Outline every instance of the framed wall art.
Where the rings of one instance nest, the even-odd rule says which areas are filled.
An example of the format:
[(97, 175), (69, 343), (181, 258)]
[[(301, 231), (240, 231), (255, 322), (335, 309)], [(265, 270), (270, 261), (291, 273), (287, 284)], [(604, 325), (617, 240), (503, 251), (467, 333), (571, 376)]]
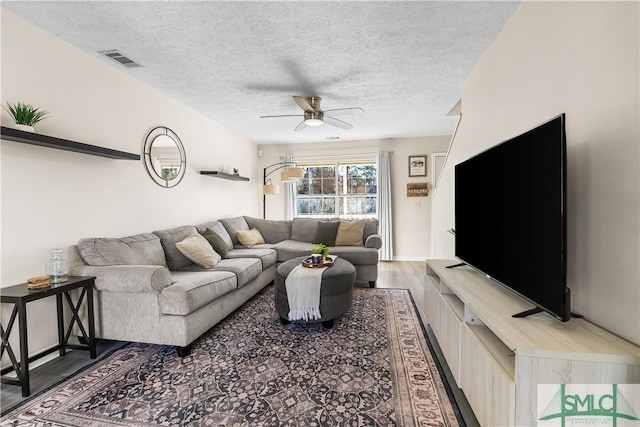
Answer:
[(410, 155), (408, 159), (408, 172), (409, 170), (408, 177), (422, 177), (427, 176), (427, 155)]

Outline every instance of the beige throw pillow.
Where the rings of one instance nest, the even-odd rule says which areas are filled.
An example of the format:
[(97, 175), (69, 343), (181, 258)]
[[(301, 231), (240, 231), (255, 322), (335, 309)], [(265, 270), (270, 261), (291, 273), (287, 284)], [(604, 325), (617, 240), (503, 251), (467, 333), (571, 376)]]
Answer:
[(363, 246), (363, 233), (365, 224), (364, 220), (358, 220), (350, 221), (340, 220), (336, 236), (335, 243), (336, 246)]
[(237, 231), (236, 235), (239, 242), (245, 247), (250, 248), (256, 245), (265, 243), (264, 239), (260, 232), (255, 228), (249, 230), (245, 230)]
[(196, 233), (190, 235), (183, 240), (175, 244), (177, 249), (187, 258), (196, 264), (205, 268), (212, 268), (221, 260), (221, 256), (214, 250), (209, 242), (201, 235)]

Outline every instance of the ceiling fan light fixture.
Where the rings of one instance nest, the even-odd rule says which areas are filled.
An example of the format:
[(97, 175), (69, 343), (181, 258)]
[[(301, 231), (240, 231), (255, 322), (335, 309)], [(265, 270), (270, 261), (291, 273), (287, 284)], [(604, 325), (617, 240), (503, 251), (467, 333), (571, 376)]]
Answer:
[(318, 126), (322, 125), (323, 121), (319, 119), (311, 118), (313, 119), (307, 119), (305, 120), (305, 124), (308, 126)]
[[(325, 111), (322, 110), (320, 106), (322, 98), (314, 96), (309, 97), (293, 96), (293, 98), (298, 107), (304, 112), (303, 119), (294, 130), (299, 131), (303, 130), (307, 127), (317, 127), (326, 124), (346, 130), (352, 129), (353, 125), (331, 116), (325, 116)], [(365, 111), (360, 107), (346, 107), (327, 110), (333, 112), (347, 110), (354, 110)], [(270, 115), (268, 116), (259, 116), (262, 118), (287, 117), (293, 117), (301, 115)]]
[(304, 116), (304, 123), (306, 126), (310, 126), (314, 127), (319, 126), (323, 124), (324, 113), (321, 111), (312, 111), (314, 112), (305, 111)]

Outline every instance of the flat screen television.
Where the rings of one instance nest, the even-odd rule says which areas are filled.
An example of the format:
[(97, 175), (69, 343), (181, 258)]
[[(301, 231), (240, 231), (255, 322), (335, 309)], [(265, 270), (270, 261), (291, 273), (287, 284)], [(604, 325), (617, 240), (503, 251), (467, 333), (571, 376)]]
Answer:
[(570, 294), (566, 278), (566, 154), (565, 115), (562, 114), (522, 134), (501, 143), (455, 166), (455, 255), (462, 261), (528, 300), (536, 308), (515, 315), (520, 317), (544, 310), (563, 322), (570, 320)]

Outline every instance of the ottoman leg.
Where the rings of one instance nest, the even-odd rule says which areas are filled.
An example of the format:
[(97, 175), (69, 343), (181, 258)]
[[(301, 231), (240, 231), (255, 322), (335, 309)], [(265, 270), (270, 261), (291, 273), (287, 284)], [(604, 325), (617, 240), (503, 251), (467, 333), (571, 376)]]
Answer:
[(375, 288), (376, 282), (377, 281), (369, 281), (369, 287), (371, 288)]
[(335, 318), (330, 320), (324, 321), (322, 322), (325, 329), (331, 329), (333, 327)]
[(287, 325), (291, 323), (291, 321), (282, 317), (280, 317), (280, 321), (281, 325)]

